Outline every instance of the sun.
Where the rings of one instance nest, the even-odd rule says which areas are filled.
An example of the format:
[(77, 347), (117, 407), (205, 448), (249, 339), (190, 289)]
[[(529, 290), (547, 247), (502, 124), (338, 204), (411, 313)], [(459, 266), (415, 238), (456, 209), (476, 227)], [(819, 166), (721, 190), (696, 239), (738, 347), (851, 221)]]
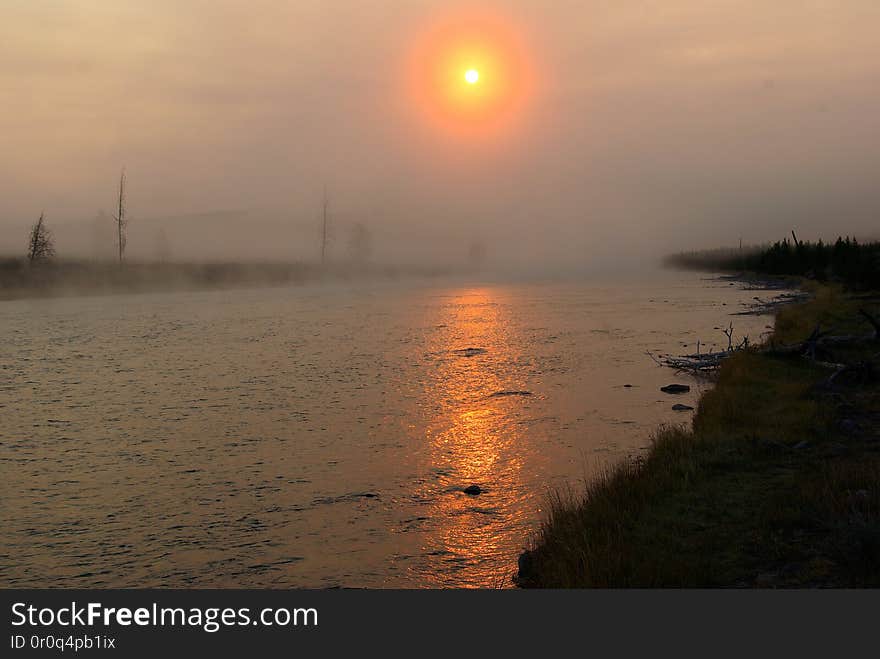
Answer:
[(434, 19), (422, 29), (413, 34), (410, 53), (403, 60), (407, 68), (404, 77), (413, 106), (433, 128), (440, 128), (447, 134), (491, 136), (521, 121), (534, 93), (536, 82), (534, 53), (522, 28), (509, 17), (490, 12), (454, 13)]

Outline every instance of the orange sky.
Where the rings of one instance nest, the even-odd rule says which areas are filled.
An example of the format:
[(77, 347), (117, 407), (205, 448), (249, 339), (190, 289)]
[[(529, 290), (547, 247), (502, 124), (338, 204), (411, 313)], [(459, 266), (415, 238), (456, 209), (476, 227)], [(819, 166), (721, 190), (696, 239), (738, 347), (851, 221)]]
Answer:
[[(880, 198), (874, 175), (880, 165), (880, 39), (880, 4), (872, 0), (620, 0), (525, 0), (483, 3), (389, 0), (319, 0), (234, 2), (230, 0), (4, 0), (0, 19), (0, 227), (20, 227), (43, 209), (55, 225), (86, 219), (112, 204), (114, 182), (123, 163), (128, 168), (133, 219), (218, 209), (246, 209), (309, 219), (326, 183), (340, 211), (419, 230), (434, 244), (445, 231), (509, 240), (511, 256), (571, 262), (604, 255), (618, 245), (640, 254), (672, 247), (779, 238), (797, 224), (805, 238), (826, 230), (866, 232), (876, 225)], [(461, 85), (450, 90), (431, 80), (449, 55), (456, 69), (469, 55), (441, 47), (450, 32), (467, 23), (462, 51), (478, 50), (485, 72), (479, 98)]]

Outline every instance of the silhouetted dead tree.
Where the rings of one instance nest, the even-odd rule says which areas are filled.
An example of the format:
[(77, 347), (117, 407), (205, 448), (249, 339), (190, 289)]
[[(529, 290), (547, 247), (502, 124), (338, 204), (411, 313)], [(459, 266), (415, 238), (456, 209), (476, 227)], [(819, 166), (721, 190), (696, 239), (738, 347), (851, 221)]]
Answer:
[(322, 204), (322, 223), (321, 246), (321, 263), (324, 264), (326, 260), (326, 252), (328, 237), (328, 212), (329, 202), (326, 188), (325, 186)]
[(46, 226), (44, 215), (42, 212), (40, 217), (31, 229), (30, 233), (27, 258), (31, 265), (50, 258), (55, 255), (54, 242), (52, 235)]
[(123, 169), (120, 177), (118, 199), (118, 208), (116, 216), (114, 216), (117, 226), (118, 256), (120, 267), (123, 263), (124, 255), (126, 244), (126, 239), (125, 228), (127, 223), (125, 217), (126, 210), (125, 205), (125, 169)]
[(487, 254), (487, 246), (482, 240), (475, 240), (469, 246), (467, 255), (468, 265), (472, 268), (478, 269), (482, 267), (485, 262)]
[(349, 255), (352, 263), (363, 264), (369, 262), (372, 251), (372, 238), (371, 233), (367, 225), (362, 222), (356, 222), (351, 226), (349, 238)]
[(728, 344), (727, 351), (733, 351), (732, 339), (734, 330), (732, 321), (727, 329), (722, 330), (728, 340)]

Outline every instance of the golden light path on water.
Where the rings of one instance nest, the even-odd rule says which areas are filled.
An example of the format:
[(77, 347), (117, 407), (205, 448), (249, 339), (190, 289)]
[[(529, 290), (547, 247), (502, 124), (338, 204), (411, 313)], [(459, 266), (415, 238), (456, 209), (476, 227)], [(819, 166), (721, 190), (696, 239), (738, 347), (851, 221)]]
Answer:
[[(481, 507), (479, 498), (457, 493), (436, 499), (432, 514), (445, 521), (434, 532), (433, 543), (442, 556), (452, 556), (464, 571), (486, 562), (487, 557), (502, 557), (505, 549), (518, 540), (510, 536), (519, 525), (516, 519), (527, 514), (521, 505), (525, 486), (522, 480), (521, 426), (509, 423), (508, 397), (514, 398), (525, 393), (526, 384), (521, 381), (501, 378), (497, 369), (486, 368), (485, 355), (500, 363), (517, 363), (519, 355), (506, 333), (512, 325), (500, 291), (485, 288), (464, 290), (446, 307), (444, 324), (456, 328), (454, 345), (434, 344), (435, 352), (449, 354), (455, 358), (445, 360), (426, 382), (425, 398), (444, 401), (443, 411), (432, 420), (426, 431), (433, 468), (443, 474), (455, 475), (455, 483), (476, 484), (486, 489)], [(496, 564), (498, 582), (503, 580), (504, 560)], [(492, 579), (490, 567), (483, 581)], [(482, 352), (466, 358), (469, 350)], [(442, 581), (435, 579), (435, 585), (442, 585)]]

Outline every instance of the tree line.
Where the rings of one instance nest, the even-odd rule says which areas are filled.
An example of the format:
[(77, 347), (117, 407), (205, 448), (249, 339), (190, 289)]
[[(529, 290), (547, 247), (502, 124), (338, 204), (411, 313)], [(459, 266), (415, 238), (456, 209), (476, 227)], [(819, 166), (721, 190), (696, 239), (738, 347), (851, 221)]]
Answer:
[(738, 250), (732, 249), (678, 254), (667, 259), (667, 263), (674, 266), (697, 269), (716, 269), (722, 271), (744, 271), (777, 276), (798, 276), (824, 281), (839, 281), (852, 288), (867, 289), (880, 289), (880, 242), (860, 242), (854, 237), (839, 237), (833, 243), (801, 241), (793, 231), (791, 240), (786, 238), (764, 247)]

